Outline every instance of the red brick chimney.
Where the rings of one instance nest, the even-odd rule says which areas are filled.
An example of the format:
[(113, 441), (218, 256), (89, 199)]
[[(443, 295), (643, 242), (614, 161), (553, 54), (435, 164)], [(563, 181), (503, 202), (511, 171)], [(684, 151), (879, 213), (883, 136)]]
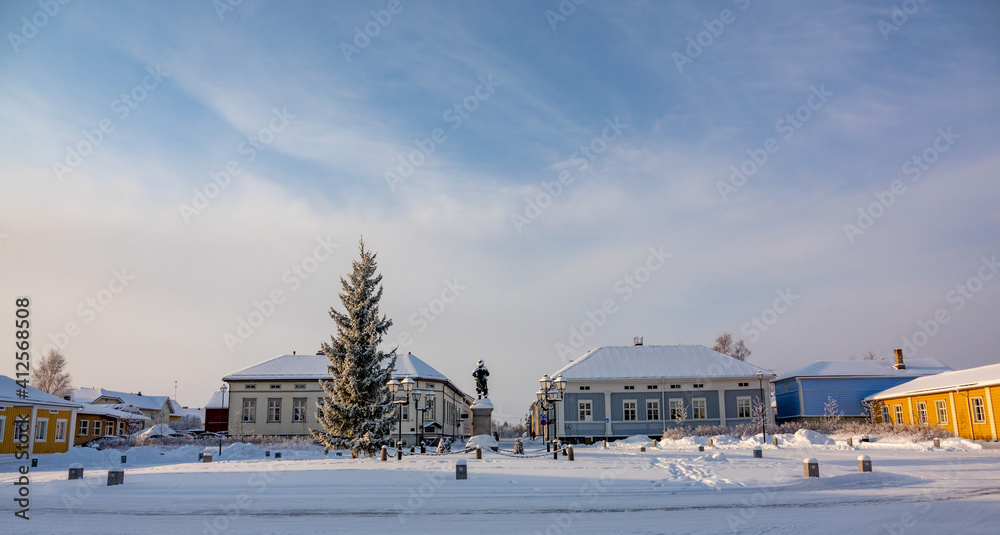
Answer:
[(902, 370), (906, 368), (904, 361), (902, 349), (897, 348), (893, 351), (895, 351), (895, 363), (894, 367), (898, 370)]

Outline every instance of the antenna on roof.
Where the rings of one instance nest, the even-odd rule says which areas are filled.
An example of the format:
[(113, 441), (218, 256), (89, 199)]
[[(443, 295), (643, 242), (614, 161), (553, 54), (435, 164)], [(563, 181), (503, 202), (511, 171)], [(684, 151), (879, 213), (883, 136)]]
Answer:
[(634, 337), (634, 346), (642, 346), (643, 344), (643, 337)]

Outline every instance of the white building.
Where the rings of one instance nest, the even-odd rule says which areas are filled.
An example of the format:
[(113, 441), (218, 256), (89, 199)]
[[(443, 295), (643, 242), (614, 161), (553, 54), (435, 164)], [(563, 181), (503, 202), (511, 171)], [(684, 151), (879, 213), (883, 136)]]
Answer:
[[(310, 435), (309, 428), (318, 429), (317, 404), (325, 395), (319, 381), (332, 379), (327, 370), (331, 361), (324, 355), (300, 355), (295, 353), (274, 358), (225, 376), (222, 380), (229, 384), (229, 418), (228, 431), (230, 435), (274, 435), (285, 436)], [(409, 376), (415, 383), (413, 387), (424, 393), (434, 391), (433, 403), (428, 404), (424, 395), (421, 400), (402, 407), (401, 437), (405, 444), (414, 444), (417, 436), (425, 438), (468, 436), (471, 432), (471, 420), (463, 417), (469, 415), (469, 407), (474, 399), (463, 392), (445, 376), (412, 354), (398, 355), (392, 377), (401, 380)], [(393, 427), (393, 437), (401, 433), (398, 416)]]
[(646, 346), (645, 345), (603, 347), (593, 350), (550, 375), (553, 380), (560, 376), (566, 383), (563, 401), (554, 403), (556, 437), (577, 440), (588, 438), (625, 437), (636, 435), (660, 436), (667, 429), (683, 423), (690, 427), (706, 425), (735, 425), (753, 422), (753, 411), (762, 399), (767, 421), (773, 423), (769, 384), (775, 374), (765, 369), (733, 358), (700, 345)]

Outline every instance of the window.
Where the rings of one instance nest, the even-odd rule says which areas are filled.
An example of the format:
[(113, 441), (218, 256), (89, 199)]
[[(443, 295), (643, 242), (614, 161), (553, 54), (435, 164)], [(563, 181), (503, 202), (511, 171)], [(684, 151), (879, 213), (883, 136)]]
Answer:
[(589, 422), (593, 421), (592, 402), (590, 401), (578, 401), (578, 407), (579, 421)]
[(671, 384), (670, 387), (672, 389), (680, 389), (681, 387), (681, 385), (679, 384)]
[(749, 385), (749, 383), (747, 382), (741, 382), (737, 384), (739, 385), (737, 386), (742, 387), (748, 387)]
[(898, 404), (894, 406), (895, 416), (895, 424), (903, 424), (903, 410), (902, 405)]
[(280, 422), (281, 402), (281, 398), (268, 398), (268, 405), (267, 422)]
[(637, 421), (637, 412), (636, 408), (637, 404), (636, 400), (624, 400), (623, 403), (623, 420), (628, 421)]
[(670, 399), (668, 407), (669, 407), (669, 419), (674, 420), (680, 419), (684, 416), (683, 411), (684, 413), (683, 401), (680, 399)]
[(928, 421), (927, 407), (925, 402), (917, 402), (917, 415), (918, 425), (927, 425)]
[(402, 419), (405, 420), (409, 420), (409, 416), (408, 412), (409, 405), (407, 404), (400, 404), (399, 406), (402, 412)]
[(35, 442), (45, 442), (47, 438), (47, 429), (48, 419), (39, 418), (36, 420), (35, 433)]
[(270, 384), (270, 389), (274, 390), (279, 389), (281, 389), (281, 384)]
[(63, 419), (59, 419), (56, 421), (55, 432), (55, 442), (66, 442), (66, 436), (67, 420)]
[(84, 436), (89, 435), (89, 420), (79, 420), (79, 435)]
[(95, 436), (102, 436), (103, 432), (103, 421), (101, 420), (94, 420), (93, 432)]
[(105, 430), (105, 434), (108, 436), (114, 436), (115, 432), (115, 423), (110, 421), (106, 423)]
[(889, 410), (888, 406), (883, 404), (881, 407), (882, 419), (882, 423), (891, 423)]
[(984, 405), (982, 397), (976, 397), (972, 399), (972, 406), (974, 422), (977, 423), (983, 423), (986, 421)]
[(948, 424), (948, 415), (945, 401), (939, 400), (935, 402), (938, 424)]
[(435, 419), (436, 411), (435, 412), (436, 401), (434, 398), (430, 399), (425, 399), (425, 405), (424, 422), (430, 421)]
[(647, 385), (647, 389), (652, 390), (656, 390), (658, 389), (658, 385), (654, 385), (656, 384), (652, 385)]
[(703, 419), (707, 418), (707, 413), (706, 402), (705, 398), (696, 398), (692, 400), (692, 418), (697, 419)]
[(247, 384), (245, 388), (248, 390), (255, 390), (257, 387), (257, 385), (255, 384)]
[(0, 416), (0, 443), (2, 443), (5, 436), (5, 431), (6, 417), (4, 416)]
[(293, 407), (292, 422), (302, 422), (306, 421), (306, 398), (294, 398), (293, 401)]
[(702, 383), (695, 383), (697, 384), (693, 384), (693, 388), (697, 389), (702, 388), (704, 388), (704, 384)]
[(306, 384), (295, 384), (294, 387), (294, 389), (298, 390), (302, 390), (306, 389)]
[(248, 423), (252, 423), (256, 421), (256, 399), (243, 399), (242, 418), (242, 422)]
[(626, 390), (634, 390), (635, 388), (635, 386), (633, 385), (625, 385), (624, 388)]
[(579, 387), (579, 390), (584, 391), (590, 390), (591, 388), (590, 386), (584, 385)]
[(647, 412), (646, 420), (660, 420), (660, 411), (659, 400), (646, 400), (646, 414)]
[(751, 397), (746, 396), (744, 397), (736, 397), (737, 409), (737, 418), (752, 418)]

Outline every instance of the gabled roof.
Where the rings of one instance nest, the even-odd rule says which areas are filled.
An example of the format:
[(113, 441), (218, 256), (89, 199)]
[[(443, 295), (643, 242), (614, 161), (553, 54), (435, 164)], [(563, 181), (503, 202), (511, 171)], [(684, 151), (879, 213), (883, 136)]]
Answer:
[(893, 360), (857, 360), (835, 361), (818, 361), (778, 377), (776, 381), (797, 377), (916, 377), (950, 371), (950, 367), (933, 358), (913, 358), (905, 361), (905, 368), (900, 370), (895, 369)]
[(79, 408), (82, 404), (65, 400), (59, 397), (42, 391), (29, 385), (22, 390), (27, 391), (27, 397), (22, 397), (18, 395), (18, 391), (22, 389), (15, 379), (6, 376), (0, 375), (0, 403), (7, 404), (31, 404), (72, 408)]
[(640, 346), (605, 346), (593, 350), (553, 373), (552, 378), (562, 374), (564, 380), (637, 379), (680, 378), (744, 378), (755, 377), (759, 370), (765, 377), (772, 378), (774, 373), (765, 369), (733, 358), (701, 345), (644, 345)]
[(221, 391), (214, 392), (210, 399), (205, 405), (205, 409), (225, 409), (229, 408), (229, 393), (227, 389), (224, 395)]
[(919, 377), (868, 397), (868, 399), (880, 400), (911, 395), (925, 394), (938, 392), (953, 391), (958, 387), (962, 390), (1000, 384), (1000, 364), (995, 364), (980, 367), (962, 370), (944, 372), (934, 375)]
[[(327, 369), (331, 361), (324, 355), (283, 355), (257, 364), (223, 377), (223, 381), (240, 380), (255, 380), (332, 379)], [(397, 377), (409, 376), (415, 378), (449, 381), (447, 377), (411, 353), (405, 355), (397, 355), (395, 367), (392, 376)]]
[(83, 408), (78, 413), (85, 414), (106, 416), (119, 419), (136, 420), (149, 420), (149, 418), (143, 415), (124, 411), (117, 409), (115, 405), (108, 405), (83, 403)]
[(78, 388), (73, 391), (72, 395), (73, 401), (84, 403), (92, 403), (101, 398), (115, 399), (124, 404), (129, 404), (141, 409), (158, 411), (162, 409), (165, 404), (171, 403), (170, 408), (173, 413), (172, 399), (171, 401), (168, 396), (150, 396), (109, 390), (101, 388)]

